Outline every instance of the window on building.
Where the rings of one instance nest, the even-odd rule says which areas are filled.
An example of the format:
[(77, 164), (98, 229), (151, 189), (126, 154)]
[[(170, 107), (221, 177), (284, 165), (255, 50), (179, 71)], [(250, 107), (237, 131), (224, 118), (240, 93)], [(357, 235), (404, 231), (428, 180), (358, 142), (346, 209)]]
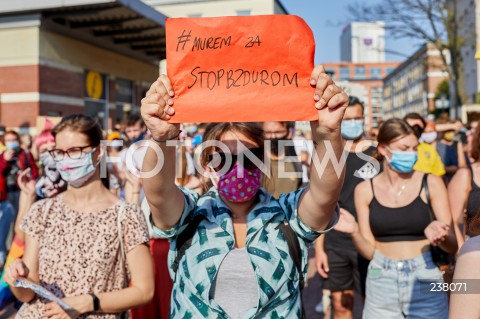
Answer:
[(381, 79), (382, 75), (381, 70), (381, 68), (371, 68), (370, 71), (370, 77), (373, 79)]
[(247, 16), (251, 15), (251, 10), (238, 10), (236, 11), (237, 15), (238, 16)]
[(365, 79), (366, 73), (366, 71), (364, 67), (356, 67), (355, 70), (355, 79)]
[(388, 75), (394, 71), (396, 69), (394, 68), (386, 68), (386, 74)]
[(350, 68), (346, 67), (341, 67), (340, 70), (340, 81), (344, 81), (350, 79)]

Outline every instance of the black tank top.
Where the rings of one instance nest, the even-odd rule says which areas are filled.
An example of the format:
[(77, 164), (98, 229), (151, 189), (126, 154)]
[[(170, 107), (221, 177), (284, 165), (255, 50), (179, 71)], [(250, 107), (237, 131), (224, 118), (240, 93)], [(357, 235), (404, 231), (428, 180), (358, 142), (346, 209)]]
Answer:
[[(475, 183), (474, 178), (474, 172), (472, 168), (470, 168), (471, 172), (471, 190), (468, 197), (466, 208), (466, 223), (467, 227), (471, 221), (476, 215), (480, 210), (480, 187)], [(472, 235), (474, 235), (468, 232), (468, 227), (467, 228), (467, 234), (471, 236)]]
[(373, 184), (373, 180), (370, 180), (373, 194), (373, 198), (369, 206), (370, 211), (369, 220), (371, 230), (376, 240), (380, 242), (413, 241), (426, 239), (424, 230), (431, 222), (428, 205), (422, 200), (420, 196), (423, 186), (422, 186), (418, 195), (411, 203), (405, 206), (396, 208), (386, 207), (380, 204), (376, 199)]

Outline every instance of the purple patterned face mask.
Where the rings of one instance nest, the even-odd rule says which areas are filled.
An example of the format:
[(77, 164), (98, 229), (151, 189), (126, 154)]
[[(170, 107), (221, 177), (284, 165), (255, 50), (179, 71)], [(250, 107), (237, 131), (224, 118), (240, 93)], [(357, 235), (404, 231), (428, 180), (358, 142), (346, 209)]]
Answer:
[(260, 188), (261, 180), (261, 171), (259, 168), (253, 169), (244, 169), (240, 164), (235, 164), (231, 171), (224, 175), (220, 176), (218, 184), (218, 191), (221, 196), (230, 202), (237, 203), (244, 203), (254, 198)]

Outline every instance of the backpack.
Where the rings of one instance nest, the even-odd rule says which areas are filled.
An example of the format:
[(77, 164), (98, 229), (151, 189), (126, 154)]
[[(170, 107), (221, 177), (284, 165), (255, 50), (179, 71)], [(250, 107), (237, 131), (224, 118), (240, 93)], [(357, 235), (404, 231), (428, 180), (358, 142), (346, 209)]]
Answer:
[[(289, 253), (298, 272), (299, 276), (300, 298), (302, 298), (302, 294), (305, 284), (302, 268), (302, 253), (298, 237), (297, 236), (286, 219), (275, 228), (282, 232), (289, 248)], [(176, 239), (177, 254), (173, 263), (172, 268), (173, 272), (176, 273), (179, 267), (179, 263), (192, 243), (193, 237), (198, 227), (202, 220), (206, 219), (206, 216), (200, 214), (195, 216), (194, 216), (186, 228)], [(305, 319), (306, 315), (302, 300), (302, 318)]]

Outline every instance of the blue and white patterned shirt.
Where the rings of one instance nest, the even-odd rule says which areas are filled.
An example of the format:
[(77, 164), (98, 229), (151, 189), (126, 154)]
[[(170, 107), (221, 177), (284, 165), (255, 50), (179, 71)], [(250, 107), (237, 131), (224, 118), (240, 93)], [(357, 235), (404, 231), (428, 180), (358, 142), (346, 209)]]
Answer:
[[(164, 231), (154, 227), (154, 237), (159, 238), (169, 238), (171, 243), (168, 259), (171, 276), (174, 282), (172, 294), (170, 318), (206, 318), (225, 319), (230, 318), (209, 295), (210, 290), (222, 261), (229, 251), (235, 248), (234, 231), (230, 211), (214, 188), (200, 198), (194, 192), (181, 188), (185, 198), (185, 205), (180, 222), (170, 230)], [(303, 273), (306, 277), (307, 267), (307, 247), (321, 234), (331, 229), (338, 219), (338, 210), (326, 231), (318, 232), (311, 229), (301, 221), (297, 214), (297, 208), (303, 189), (283, 195), (277, 200), (264, 190), (259, 189), (257, 204), (247, 216), (247, 228), (246, 249), (257, 278), (259, 299), (257, 307), (249, 310), (242, 318), (301, 318), (301, 302), (299, 284), (299, 275), (292, 259), (289, 255), (289, 249), (281, 231), (275, 228), (286, 219), (298, 237), (302, 250)], [(186, 227), (197, 213), (205, 216), (193, 237), (192, 244), (180, 261), (177, 273), (173, 273), (172, 266), (177, 253), (175, 239)]]

